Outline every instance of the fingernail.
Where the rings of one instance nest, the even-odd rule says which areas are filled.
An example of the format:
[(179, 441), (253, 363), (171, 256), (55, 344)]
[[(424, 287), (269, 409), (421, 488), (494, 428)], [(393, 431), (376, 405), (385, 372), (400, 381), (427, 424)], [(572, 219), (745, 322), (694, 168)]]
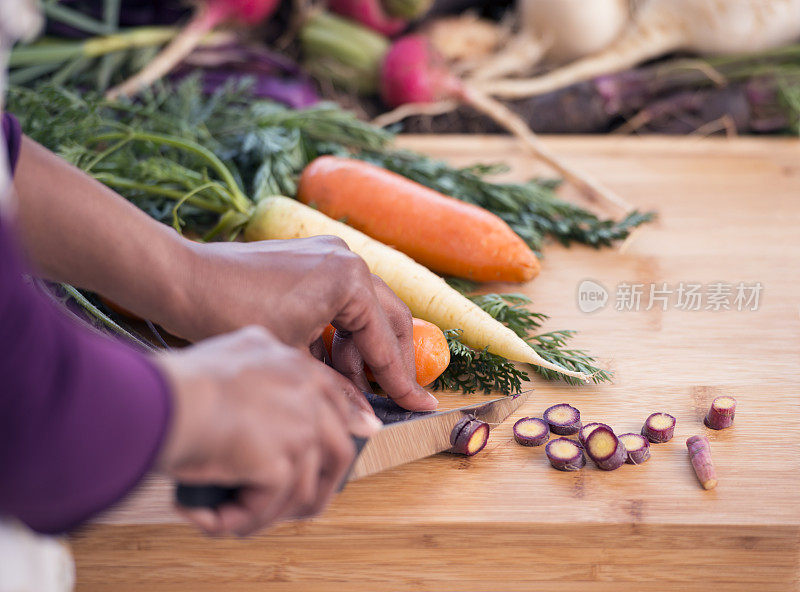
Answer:
[(427, 402), (431, 405), (431, 409), (436, 409), (438, 406), (439, 401), (436, 397), (429, 392), (428, 391), (424, 391), (427, 396), (426, 398)]
[(364, 421), (371, 429), (372, 433), (379, 431), (383, 427), (383, 423), (370, 411), (362, 410), (359, 412)]

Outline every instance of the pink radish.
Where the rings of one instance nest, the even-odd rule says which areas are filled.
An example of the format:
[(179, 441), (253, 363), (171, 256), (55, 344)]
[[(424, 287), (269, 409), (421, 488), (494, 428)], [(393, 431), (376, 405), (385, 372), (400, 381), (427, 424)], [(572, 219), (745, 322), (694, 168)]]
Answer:
[(390, 16), (384, 9), (379, 0), (329, 0), (327, 8), (338, 14), (352, 19), (377, 32), (387, 36), (394, 36), (404, 30), (408, 24), (407, 20)]
[(535, 78), (525, 79), (496, 79), (487, 86), (487, 93), (506, 98), (521, 98), (551, 92), (581, 81), (627, 69), (647, 60), (678, 50), (689, 51), (704, 55), (750, 53), (777, 47), (800, 38), (800, 0), (645, 0), (640, 3), (626, 29), (605, 49)]
[(157, 56), (135, 75), (107, 92), (107, 97), (113, 99), (124, 96), (131, 96), (148, 87), (169, 72), (188, 55), (199, 43), (203, 37), (223, 22), (231, 21), (249, 25), (255, 25), (272, 15), (276, 9), (281, 0), (209, 0), (199, 4), (192, 18), (183, 29)]
[(630, 206), (605, 187), (564, 163), (544, 145), (519, 116), (503, 104), (452, 74), (443, 60), (432, 47), (427, 37), (412, 33), (395, 41), (384, 58), (381, 74), (381, 95), (384, 102), (396, 109), (375, 119), (375, 125), (388, 125), (416, 113), (431, 112), (431, 108), (444, 101), (449, 107), (452, 102), (462, 102), (491, 118), (521, 140), (527, 149), (558, 172), (592, 200), (602, 199), (626, 211), (631, 210)]

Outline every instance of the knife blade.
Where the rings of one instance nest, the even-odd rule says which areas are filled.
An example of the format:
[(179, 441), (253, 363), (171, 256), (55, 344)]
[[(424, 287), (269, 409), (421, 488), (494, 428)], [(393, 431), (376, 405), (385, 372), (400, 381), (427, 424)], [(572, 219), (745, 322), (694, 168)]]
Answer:
[(520, 394), (500, 398), (484, 403), (476, 404), (451, 410), (418, 415), (409, 419), (386, 425), (377, 433), (367, 440), (356, 460), (346, 480), (353, 481), (366, 476), (447, 450), (452, 448), (451, 435), (455, 426), (468, 416), (473, 416), (492, 425), (501, 422), (523, 404), (531, 392), (527, 391)]
[[(356, 450), (356, 457), (351, 468), (340, 489), (349, 482), (450, 449), (452, 445), (450, 437), (456, 425), (466, 417), (472, 416), (493, 426), (503, 421), (524, 403), (532, 391), (522, 393), (446, 411), (417, 413), (404, 410), (385, 397), (380, 397), (371, 393), (364, 393), (378, 416), (385, 424), (381, 430), (368, 439), (353, 437)], [(176, 502), (187, 508), (202, 507), (214, 508), (237, 499), (238, 488), (209, 485), (192, 485), (178, 484), (176, 491)]]

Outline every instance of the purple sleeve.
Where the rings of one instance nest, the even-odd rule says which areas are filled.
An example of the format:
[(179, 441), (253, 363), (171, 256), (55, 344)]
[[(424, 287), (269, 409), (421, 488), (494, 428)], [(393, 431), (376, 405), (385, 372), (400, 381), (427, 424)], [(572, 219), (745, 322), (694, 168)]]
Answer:
[[(164, 378), (150, 359), (118, 342), (82, 327), (46, 299), (23, 280), (24, 270), (8, 222), (0, 218), (0, 418), (0, 515), (12, 515), (42, 533), (66, 532), (117, 501), (133, 488), (155, 461), (171, 415), (171, 396)], [(13, 142), (9, 142), (10, 160), (17, 158)]]

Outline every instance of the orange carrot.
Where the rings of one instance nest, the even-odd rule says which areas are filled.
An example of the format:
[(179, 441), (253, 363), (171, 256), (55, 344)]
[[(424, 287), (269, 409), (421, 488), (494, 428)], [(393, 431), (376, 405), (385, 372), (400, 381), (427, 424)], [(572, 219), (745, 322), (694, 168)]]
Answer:
[[(430, 384), (444, 372), (450, 361), (450, 351), (444, 333), (435, 325), (424, 320), (413, 318), (413, 338), (416, 373), (416, 380), (419, 385), (426, 386)], [(329, 356), (331, 355), (333, 338), (335, 331), (333, 325), (329, 325), (323, 330), (322, 339)], [(366, 372), (368, 380), (373, 381), (374, 379), (368, 366)]]
[(405, 253), (426, 267), (441, 274), (468, 278), (479, 282), (494, 281), (522, 282), (532, 279), (540, 271), (537, 257), (519, 236), (499, 217), (479, 207), (444, 195), (390, 171), (358, 160), (323, 155), (315, 160), (303, 170), (298, 189), (298, 199), (337, 220), (343, 219), (351, 226), (379, 241)]

